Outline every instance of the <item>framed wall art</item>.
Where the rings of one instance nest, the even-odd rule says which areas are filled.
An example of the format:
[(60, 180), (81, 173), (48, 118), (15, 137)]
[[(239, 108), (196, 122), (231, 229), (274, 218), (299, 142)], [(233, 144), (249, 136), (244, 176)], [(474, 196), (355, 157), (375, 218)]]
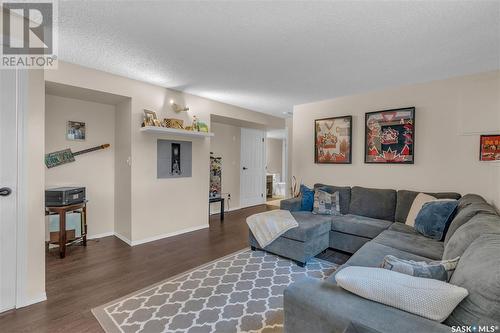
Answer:
[(336, 117), (320, 119), (315, 120), (315, 163), (324, 164), (348, 164), (352, 163), (352, 116), (343, 116), (341, 117)]
[(415, 107), (404, 108), (365, 113), (365, 163), (396, 164), (413, 164), (415, 159), (414, 151), (415, 147)]
[(500, 161), (500, 134), (495, 135), (480, 135), (480, 161)]
[(192, 142), (181, 141), (177, 141), (158, 139), (157, 142), (157, 178), (175, 178), (192, 177)]
[(67, 140), (80, 141), (84, 141), (86, 138), (86, 127), (85, 122), (73, 121), (68, 121), (67, 124), (67, 135), (66, 133)]

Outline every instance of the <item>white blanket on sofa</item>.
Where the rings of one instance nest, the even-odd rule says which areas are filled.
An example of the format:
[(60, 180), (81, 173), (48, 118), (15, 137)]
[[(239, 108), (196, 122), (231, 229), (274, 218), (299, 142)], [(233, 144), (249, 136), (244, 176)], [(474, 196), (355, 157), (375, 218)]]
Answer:
[(284, 233), (289, 230), (298, 226), (298, 223), (288, 210), (274, 210), (266, 212), (260, 213), (247, 217), (246, 221), (252, 233), (258, 242), (262, 249), (275, 240)]

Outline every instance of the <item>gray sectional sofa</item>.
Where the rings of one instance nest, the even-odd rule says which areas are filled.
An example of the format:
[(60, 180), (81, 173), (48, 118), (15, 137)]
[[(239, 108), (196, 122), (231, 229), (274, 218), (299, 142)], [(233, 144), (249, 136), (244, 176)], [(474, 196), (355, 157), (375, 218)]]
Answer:
[[(305, 279), (293, 283), (284, 291), (285, 333), (312, 332), (451, 332), (450, 326), (477, 325), (500, 326), (500, 218), (494, 208), (478, 195), (468, 194), (462, 197), (457, 193), (428, 193), (439, 198), (452, 198), (460, 200), (456, 214), (443, 241), (438, 241), (422, 236), (412, 228), (404, 224), (413, 201), (418, 193), (412, 191), (340, 187), (329, 186), (331, 191), (339, 191), (342, 216), (328, 216), (314, 215), (310, 212), (300, 212), (300, 199), (283, 200), (280, 208), (290, 210), (300, 224), (293, 233), (288, 232), (264, 249), (303, 262), (325, 249), (325, 235), (328, 234), (328, 247), (353, 254), (347, 262), (336, 271), (348, 266), (379, 267), (386, 255), (393, 255), (399, 258), (422, 261), (429, 261), (461, 257), (457, 268), (451, 278), (450, 283), (464, 287), (470, 293), (443, 324), (388, 306), (359, 297), (337, 286), (334, 275), (325, 280)], [(250, 244), (257, 249), (258, 244), (250, 233)], [(315, 187), (325, 186), (318, 183)]]

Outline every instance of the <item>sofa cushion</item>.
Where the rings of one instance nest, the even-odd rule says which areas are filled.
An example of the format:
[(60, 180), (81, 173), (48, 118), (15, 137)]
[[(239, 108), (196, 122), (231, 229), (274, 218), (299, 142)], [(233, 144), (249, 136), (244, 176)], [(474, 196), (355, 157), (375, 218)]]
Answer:
[(446, 234), (444, 241), (446, 245), (451, 237), (456, 231), (459, 228), (470, 220), (476, 215), (482, 213), (487, 214), (491, 214), (496, 215), (495, 209), (491, 206), (485, 202), (473, 202), (461, 207), (463, 209), (457, 209), (457, 213), (451, 223)]
[(465, 207), (473, 203), (486, 203), (486, 200), (482, 197), (480, 195), (474, 194), (467, 194), (460, 198), (459, 201), (458, 209), (459, 211)]
[(433, 320), (441, 322), (445, 320), (457, 306), (468, 294), (466, 289), (458, 286), (434, 279), (417, 277), (381, 268), (367, 267), (346, 267), (336, 274), (336, 283), (344, 289), (362, 297), (384, 304)]
[(379, 267), (383, 263), (385, 256), (392, 255), (398, 258), (407, 260), (422, 261), (431, 261), (431, 259), (426, 257), (421, 256), (404, 251), (371, 241), (364, 245), (352, 256), (349, 259), (345, 264), (347, 266)]
[(437, 240), (442, 241), (454, 216), (457, 206), (457, 200), (452, 200), (448, 201), (437, 201), (426, 203), (419, 212), (415, 220), (415, 229), (424, 236)]
[[(443, 254), (444, 246), (443, 242), (428, 238), (424, 236), (417, 234), (402, 233), (391, 230), (385, 230), (372, 241), (391, 247), (435, 260), (440, 260)], [(446, 259), (452, 259), (456, 257), (448, 258)]]
[(392, 255), (387, 255), (384, 259), (384, 261), (380, 268), (382, 268), (417, 277), (421, 277), (439, 280), (448, 282), (456, 267), (460, 258), (458, 257), (453, 260), (439, 261), (433, 261), (429, 262), (423, 261), (418, 261), (402, 259), (396, 257)]
[(314, 190), (309, 188), (301, 183), (300, 188), (301, 206), (300, 210), (303, 211), (312, 211), (313, 209), (314, 195)]
[(341, 333), (352, 323), (369, 327), (375, 331), (387, 333), (416, 332), (450, 333), (450, 327), (398, 309), (359, 297), (330, 282), (312, 278), (304, 278), (292, 284), (284, 290), (284, 332), (290, 332)]
[[(405, 222), (409, 212), (412, 204), (415, 198), (420, 192), (404, 190), (397, 191), (397, 200), (395, 217), (395, 221), (401, 222)], [(461, 197), (459, 193), (452, 192), (448, 192), (430, 193), (426, 192), (424, 193), (434, 197), (438, 199), (460, 199)]]
[(351, 188), (347, 186), (347, 187), (328, 185), (318, 183), (314, 185), (314, 189), (321, 188), (326, 191), (330, 193), (339, 192), (340, 208), (340, 213), (343, 214), (347, 214), (349, 211), (349, 207), (351, 196)]
[(323, 234), (328, 233), (331, 227), (331, 216), (321, 215), (315, 215), (310, 212), (305, 212), (301, 211), (299, 212), (291, 212), (291, 213), (298, 223), (300, 225), (298, 227), (291, 229), (286, 232), (281, 236), (286, 238), (303, 242), (307, 241), (313, 238)]
[(392, 230), (394, 231), (412, 234), (419, 234), (414, 228), (403, 223), (398, 222), (394, 222), (388, 229), (388, 230)]
[(351, 190), (351, 200), (349, 210), (349, 214), (359, 215), (383, 220), (394, 221), (394, 218), (396, 206), (396, 191), (389, 189), (378, 189), (359, 187), (353, 187)]
[(459, 227), (449, 240), (444, 250), (443, 259), (446, 260), (452, 259), (458, 256), (461, 256), (473, 241), (482, 235), (487, 234), (500, 234), (500, 217), (496, 215), (480, 213), (470, 219), (470, 221)]
[(463, 254), (455, 271), (451, 278), (450, 283), (466, 288), (469, 292), (469, 296), (455, 309), (446, 322), (450, 326), (478, 325), (483, 326), (500, 326), (500, 307), (499, 303), (500, 297), (500, 235), (483, 235), (476, 239), (467, 249)]
[(294, 197), (296, 198), (285, 199), (280, 201), (280, 209), (284, 210), (295, 211), (300, 211), (301, 205), (301, 197)]
[(370, 239), (374, 238), (384, 230), (388, 228), (393, 222), (377, 219), (361, 216), (349, 214), (348, 215), (338, 216), (332, 216), (332, 230), (349, 234), (365, 237)]

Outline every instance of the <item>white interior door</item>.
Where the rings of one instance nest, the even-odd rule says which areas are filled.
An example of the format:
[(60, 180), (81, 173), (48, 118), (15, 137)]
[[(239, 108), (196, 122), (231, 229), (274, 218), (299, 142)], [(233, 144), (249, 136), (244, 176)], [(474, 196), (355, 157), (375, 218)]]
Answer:
[(240, 206), (244, 207), (261, 204), (265, 203), (265, 178), (266, 174), (265, 167), (265, 132), (261, 130), (244, 128), (241, 128), (241, 152), (240, 175)]
[(18, 161), (17, 150), (17, 74), (15, 70), (0, 70), (0, 312), (14, 308), (16, 304), (16, 232), (17, 210), (17, 165)]

